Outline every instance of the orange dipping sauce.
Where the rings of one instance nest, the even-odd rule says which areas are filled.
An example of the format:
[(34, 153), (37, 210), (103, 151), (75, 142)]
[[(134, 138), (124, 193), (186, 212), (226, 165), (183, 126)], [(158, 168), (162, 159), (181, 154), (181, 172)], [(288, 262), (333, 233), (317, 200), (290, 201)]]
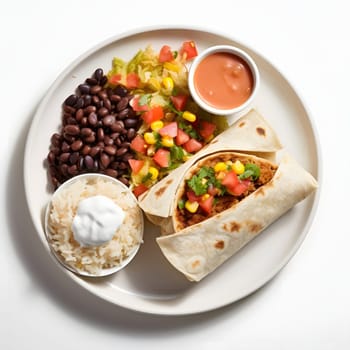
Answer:
[(249, 67), (245, 61), (234, 54), (222, 52), (218, 52), (207, 56), (199, 63), (194, 74), (194, 83), (196, 91), (202, 100), (212, 107), (219, 109), (233, 109), (243, 104), (251, 95), (253, 88), (254, 81), (252, 73)]

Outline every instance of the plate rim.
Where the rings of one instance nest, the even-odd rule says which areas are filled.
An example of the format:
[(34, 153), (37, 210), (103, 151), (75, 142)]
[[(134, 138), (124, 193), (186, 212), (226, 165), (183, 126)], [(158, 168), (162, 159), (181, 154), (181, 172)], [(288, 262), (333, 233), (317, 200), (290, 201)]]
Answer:
[[(309, 232), (315, 217), (318, 208), (323, 185), (323, 174), (322, 151), (319, 134), (314, 118), (303, 96), (289, 77), (278, 68), (276, 64), (259, 51), (244, 43), (233, 36), (227, 34), (219, 30), (215, 30), (201, 26), (169, 25), (163, 25), (152, 25), (137, 27), (108, 37), (92, 46), (69, 63), (56, 77), (45, 93), (34, 113), (30, 125), (25, 142), (23, 176), (25, 197), (27, 205), (30, 209), (30, 200), (28, 191), (29, 181), (27, 175), (29, 146), (33, 139), (32, 135), (39, 121), (40, 112), (45, 106), (51, 97), (57, 86), (64, 80), (66, 73), (79, 63), (90, 55), (108, 45), (130, 37), (142, 34), (164, 30), (169, 32), (176, 31), (192, 31), (211, 34), (236, 43), (241, 45), (258, 55), (272, 66), (277, 73), (281, 75), (295, 93), (305, 111), (312, 130), (315, 146), (318, 189), (312, 196), (314, 197), (310, 212), (303, 230), (287, 254), (278, 265), (256, 283), (258, 287), (242, 292), (240, 296), (222, 303), (217, 303), (208, 307), (197, 308), (196, 310), (181, 310), (165, 308), (164, 310), (152, 310), (148, 307), (136, 306), (124, 303), (117, 302), (108, 296), (99, 294), (87, 281), (61, 266), (52, 255), (46, 241), (39, 239), (49, 254), (63, 272), (71, 278), (78, 285), (97, 297), (123, 308), (148, 314), (169, 316), (190, 315), (213, 311), (235, 303), (259, 290), (281, 272), (298, 250)], [(39, 232), (38, 222), (29, 208), (29, 215), (37, 233)]]

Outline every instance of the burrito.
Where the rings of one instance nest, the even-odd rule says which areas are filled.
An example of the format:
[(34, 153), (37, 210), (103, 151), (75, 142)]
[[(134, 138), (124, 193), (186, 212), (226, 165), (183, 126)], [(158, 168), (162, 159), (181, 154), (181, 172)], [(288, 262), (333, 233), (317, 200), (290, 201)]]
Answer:
[(164, 236), (157, 237), (157, 242), (163, 254), (171, 264), (191, 281), (199, 281), (212, 272), (259, 234), (282, 215), (313, 192), (318, 187), (316, 179), (296, 162), (289, 154), (285, 153), (278, 165), (266, 159), (252, 155), (226, 150), (207, 155), (191, 166), (183, 177), (174, 197), (175, 204), (169, 217), (161, 221)]
[(228, 149), (256, 155), (269, 160), (275, 160), (275, 153), (283, 148), (275, 132), (262, 115), (258, 113), (254, 108), (245, 115), (239, 119), (226, 130), (213, 139), (207, 146), (193, 156), (178, 168), (172, 171), (169, 175), (153, 186), (144, 194), (139, 197), (139, 204), (145, 213), (150, 221), (158, 225), (162, 225), (163, 219), (169, 217), (173, 209), (173, 199), (177, 189), (184, 174), (195, 162), (208, 154), (221, 150)]

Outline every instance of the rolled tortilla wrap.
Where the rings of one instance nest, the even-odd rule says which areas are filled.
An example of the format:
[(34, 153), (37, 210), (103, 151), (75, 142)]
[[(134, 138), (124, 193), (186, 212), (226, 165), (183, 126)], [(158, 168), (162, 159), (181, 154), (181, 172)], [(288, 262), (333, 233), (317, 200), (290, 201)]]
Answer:
[(256, 110), (253, 109), (244, 116), (239, 119), (228, 129), (220, 134), (209, 144), (183, 164), (178, 168), (172, 171), (169, 175), (153, 186), (144, 194), (139, 197), (139, 204), (151, 222), (158, 224), (162, 221), (162, 218), (167, 218), (170, 214), (172, 210), (173, 200), (174, 196), (184, 174), (196, 161), (208, 154), (218, 151), (228, 149), (258, 155), (267, 159), (273, 159), (276, 152), (280, 150), (282, 146), (275, 132), (268, 123)]
[[(163, 254), (171, 264), (191, 281), (199, 281), (212, 272), (259, 234), (267, 227), (286, 212), (313, 192), (317, 187), (317, 182), (312, 175), (305, 170), (289, 155), (285, 154), (280, 163), (276, 172), (270, 181), (230, 208), (206, 220), (192, 226), (187, 227), (173, 234), (156, 238), (157, 242)], [(176, 219), (169, 218), (173, 225), (177, 226)]]

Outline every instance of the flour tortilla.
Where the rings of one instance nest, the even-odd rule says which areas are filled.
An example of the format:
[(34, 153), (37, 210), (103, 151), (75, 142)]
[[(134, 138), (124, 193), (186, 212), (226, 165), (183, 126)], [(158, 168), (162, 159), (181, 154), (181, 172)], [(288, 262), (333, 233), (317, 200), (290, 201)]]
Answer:
[[(243, 247), (283, 214), (316, 190), (317, 182), (312, 175), (304, 169), (289, 155), (285, 153), (272, 180), (232, 207), (219, 214), (197, 224), (186, 228), (176, 233), (165, 236), (158, 237), (157, 242), (163, 254), (171, 264), (191, 281), (199, 281), (212, 272)], [(168, 224), (172, 219), (168, 217)]]
[(178, 168), (174, 170), (162, 180), (153, 186), (144, 194), (139, 197), (139, 204), (151, 222), (159, 225), (163, 218), (167, 218), (172, 211), (174, 202), (175, 193), (184, 175), (187, 171), (196, 161), (205, 156), (214, 152), (224, 150), (232, 150), (257, 155), (265, 159), (274, 160), (276, 152), (280, 150), (282, 146), (276, 133), (264, 118), (253, 108), (245, 115), (239, 119), (226, 130), (217, 136), (205, 147)]

